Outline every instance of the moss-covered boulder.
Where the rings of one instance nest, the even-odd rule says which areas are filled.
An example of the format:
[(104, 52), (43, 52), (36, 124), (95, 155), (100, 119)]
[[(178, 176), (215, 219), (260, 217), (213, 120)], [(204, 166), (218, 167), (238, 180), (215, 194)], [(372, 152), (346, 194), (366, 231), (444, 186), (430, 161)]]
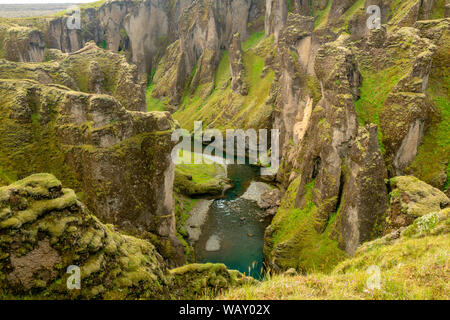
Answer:
[(213, 297), (222, 292), (233, 287), (238, 287), (247, 284), (254, 284), (258, 282), (251, 277), (247, 277), (239, 272), (234, 270), (228, 270), (224, 264), (191, 264), (179, 268), (170, 270), (171, 275), (174, 276), (174, 287), (176, 287), (174, 294), (182, 299), (197, 299), (206, 296)]
[[(50, 174), (35, 174), (8, 186), (0, 188), (0, 295), (5, 299), (11, 299), (29, 297), (44, 299), (137, 299), (141, 298), (158, 299), (170, 296), (167, 287), (171, 284), (171, 278), (161, 257), (150, 242), (117, 233), (113, 225), (106, 225), (100, 222), (78, 199), (73, 190), (62, 188), (61, 182)], [(68, 266), (79, 266), (81, 273), (81, 290), (68, 290), (67, 283), (71, 273), (67, 273)]]
[(183, 194), (190, 197), (205, 196), (222, 196), (226, 190), (230, 188), (230, 182), (227, 176), (227, 171), (226, 166), (216, 163), (208, 164), (180, 164), (176, 166), (175, 173), (174, 190), (179, 193)]
[(401, 176), (391, 179), (390, 184), (391, 189), (389, 214), (387, 216), (386, 233), (390, 233), (402, 227), (406, 227), (413, 223), (415, 219), (433, 212), (437, 212), (449, 206), (450, 204), (450, 199), (441, 191), (412, 176)]

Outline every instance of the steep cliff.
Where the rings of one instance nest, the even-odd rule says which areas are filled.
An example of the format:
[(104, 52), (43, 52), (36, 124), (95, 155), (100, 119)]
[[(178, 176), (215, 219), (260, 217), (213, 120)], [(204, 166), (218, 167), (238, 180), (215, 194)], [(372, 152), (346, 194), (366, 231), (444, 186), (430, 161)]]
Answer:
[[(45, 85), (34, 80), (0, 79), (0, 106), (1, 110), (0, 123), (1, 140), (0, 149), (1, 168), (0, 173), (2, 183), (6, 183), (33, 173), (42, 172), (53, 173), (70, 187), (83, 194), (83, 198), (89, 208), (105, 221), (143, 231), (148, 231), (157, 235), (160, 247), (166, 248), (167, 254), (176, 266), (184, 263), (183, 249), (175, 235), (175, 222), (172, 192), (174, 169), (170, 156), (174, 144), (171, 140), (171, 133), (176, 125), (168, 113), (145, 113), (127, 110), (112, 96), (74, 91), (57, 83), (59, 78), (64, 79), (65, 65), (68, 75), (77, 70), (78, 57), (74, 55), (62, 60), (61, 65), (55, 62), (38, 65), (11, 65), (3, 60), (3, 65), (11, 67), (11, 77), (23, 70), (22, 78), (39, 77), (37, 70), (43, 75), (52, 74), (55, 80)], [(105, 62), (111, 68), (116, 62), (123, 63), (120, 72), (126, 75), (125, 63), (110, 56)], [(98, 51), (86, 50), (85, 55), (89, 57), (91, 65), (97, 60), (89, 55)], [(88, 78), (92, 73), (81, 73)], [(127, 88), (121, 87), (116, 93)]]
[(181, 16), (178, 33), (179, 39), (168, 48), (166, 55), (159, 64), (153, 79), (154, 85), (151, 95), (154, 99), (163, 100), (169, 110), (174, 111), (187, 105), (182, 99), (185, 94), (205, 99), (211, 95), (216, 87), (216, 72), (221, 60), (222, 52), (229, 48), (234, 35), (238, 33), (241, 41), (248, 38), (249, 30), (249, 25), (261, 15), (257, 0), (233, 0), (221, 1), (202, 0), (193, 3)]
[(16, 63), (1, 59), (0, 78), (5, 79), (32, 79), (44, 84), (57, 84), (65, 86), (75, 91), (80, 91), (95, 94), (107, 94), (116, 98), (127, 110), (136, 111), (146, 111), (145, 93), (146, 79), (145, 75), (139, 73), (135, 65), (129, 64), (123, 55), (100, 49), (92, 41), (79, 51), (68, 54), (63, 54), (58, 50), (50, 49), (45, 52), (45, 63)]
[[(266, 231), (265, 252), (267, 263), (275, 270), (294, 268), (305, 273), (313, 269), (328, 270), (347, 254), (353, 254), (361, 243), (375, 238), (383, 233), (386, 217), (388, 200), (385, 178), (413, 172), (442, 189), (446, 188), (448, 159), (448, 145), (444, 137), (446, 118), (440, 115), (448, 110), (448, 98), (442, 98), (448, 88), (446, 67), (441, 64), (447, 55), (437, 54), (447, 47), (448, 19), (415, 22), (422, 18), (440, 18), (444, 4), (439, 2), (406, 1), (400, 4), (389, 1), (331, 1), (315, 2), (309, 7), (286, 1), (268, 1), (266, 16), (266, 31), (274, 34), (277, 45), (276, 59), (277, 81), (273, 127), (280, 129), (283, 162), (277, 178), (287, 190), (280, 208), (271, 225)], [(381, 6), (383, 26), (379, 29), (368, 30), (366, 8), (372, 4)], [(436, 162), (425, 163), (424, 158), (431, 155), (431, 141), (439, 143)], [(439, 80), (429, 85), (434, 73)], [(314, 19), (302, 16), (298, 13), (314, 15)], [(423, 137), (431, 135), (427, 142)]]

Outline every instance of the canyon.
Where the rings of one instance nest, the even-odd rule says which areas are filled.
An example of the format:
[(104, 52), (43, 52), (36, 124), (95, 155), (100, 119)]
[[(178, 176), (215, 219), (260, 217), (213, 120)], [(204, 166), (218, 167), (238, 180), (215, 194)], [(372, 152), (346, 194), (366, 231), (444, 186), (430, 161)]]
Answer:
[[(68, 29), (69, 12), (26, 18), (0, 18), (0, 295), (7, 299), (24, 297), (128, 299), (190, 299), (204, 297), (206, 287), (222, 298), (242, 297), (248, 289), (255, 297), (264, 296), (264, 287), (301, 281), (305, 293), (311, 291), (310, 276), (327, 287), (331, 281), (338, 287), (350, 276), (362, 282), (363, 258), (377, 265), (377, 258), (415, 266), (409, 256), (398, 256), (404, 245), (411, 245), (421, 254), (416, 263), (426, 263), (424, 245), (435, 244), (434, 250), (448, 251), (449, 240), (450, 172), (449, 42), (450, 2), (441, 0), (223, 0), (107, 0), (81, 6), (81, 29)], [(171, 159), (173, 131), (179, 129), (194, 130), (194, 121), (203, 121), (205, 129), (279, 130), (280, 168), (273, 176), (238, 180), (256, 167), (241, 170), (217, 164), (175, 165)], [(262, 231), (243, 235), (257, 241), (258, 268), (275, 275), (274, 281), (248, 278), (247, 263), (238, 271), (228, 270), (229, 265), (212, 264), (201, 248), (218, 229), (211, 230), (215, 220), (219, 226), (232, 224), (221, 220), (223, 206), (243, 205), (239, 210), (250, 211), (261, 202), (240, 199), (252, 182), (270, 184), (270, 189), (259, 194), (267, 212)], [(423, 298), (448, 298), (450, 287), (439, 287), (439, 279), (448, 279), (448, 256), (427, 262), (443, 272), (430, 275), (436, 282), (433, 293), (422, 289), (431, 284), (419, 279), (411, 293), (392, 291), (376, 297), (399, 298), (414, 293)], [(81, 266), (83, 290), (75, 292), (65, 291), (66, 268), (72, 264)], [(203, 226), (189, 225), (192, 212), (202, 200), (214, 201)], [(373, 4), (381, 9), (381, 28), (367, 29), (367, 8)], [(354, 286), (345, 290), (346, 297), (375, 298)], [(393, 262), (381, 266), (394, 283)], [(333, 298), (334, 290), (310, 293)], [(201, 232), (194, 242), (190, 228)], [(303, 295), (293, 289), (291, 298)]]

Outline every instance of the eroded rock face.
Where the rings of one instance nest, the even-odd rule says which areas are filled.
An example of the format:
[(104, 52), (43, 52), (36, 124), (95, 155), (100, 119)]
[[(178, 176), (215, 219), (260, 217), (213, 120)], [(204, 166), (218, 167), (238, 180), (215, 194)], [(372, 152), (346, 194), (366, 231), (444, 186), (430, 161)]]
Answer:
[(377, 129), (376, 125), (371, 125), (365, 128), (359, 128), (358, 135), (355, 140), (350, 146), (347, 163), (347, 170), (344, 174), (344, 183), (343, 187), (339, 213), (337, 217), (341, 235), (340, 240), (340, 247), (345, 249), (347, 253), (354, 254), (360, 244), (373, 239), (380, 235), (383, 227), (385, 214), (387, 209), (387, 191), (385, 183), (386, 175), (386, 171), (383, 157), (380, 151), (377, 139)]
[(198, 88), (200, 97), (206, 97), (213, 91), (216, 71), (220, 59), (221, 51), (229, 47), (235, 34), (239, 32), (240, 40), (246, 39), (248, 32), (248, 25), (251, 19), (255, 19), (255, 10), (258, 0), (232, 0), (220, 1), (203, 0), (192, 3), (180, 17), (180, 21), (178, 33), (180, 39), (169, 47), (159, 66), (154, 78), (155, 87), (153, 93), (154, 98), (167, 99), (168, 104), (172, 106), (175, 110), (180, 103), (183, 91), (189, 84), (192, 95)]
[(42, 171), (54, 173), (69, 186), (83, 193), (85, 203), (104, 221), (123, 226), (130, 225), (139, 230), (155, 233), (162, 243), (172, 243), (174, 266), (184, 262), (183, 248), (175, 236), (175, 222), (172, 192), (174, 176), (174, 166), (169, 155), (174, 145), (169, 136), (176, 125), (168, 113), (145, 113), (128, 111), (116, 100), (112, 96), (86, 94), (55, 85), (42, 85), (32, 80), (0, 80), (1, 103), (0, 129), (2, 140), (0, 155), (3, 170), (19, 177)]
[[(35, 297), (61, 299), (74, 298), (89, 299), (126, 299), (135, 298), (159, 299), (170, 296), (167, 288), (171, 283), (171, 277), (162, 258), (156, 251), (153, 245), (144, 240), (122, 235), (116, 231), (112, 225), (102, 224), (77, 198), (73, 190), (62, 188), (61, 182), (50, 174), (36, 174), (0, 189), (0, 290), (2, 296), (19, 298), (26, 296), (32, 291)], [(68, 290), (67, 283), (71, 274), (66, 273), (70, 265), (79, 266), (81, 273), (81, 290)]]
[(56, 18), (49, 21), (45, 31), (49, 47), (59, 49), (65, 52), (73, 52), (79, 50), (88, 42), (93, 40), (97, 43), (102, 43), (108, 49), (115, 51), (120, 51), (124, 50), (130, 52), (131, 61), (138, 65), (140, 71), (149, 73), (155, 66), (157, 59), (162, 55), (165, 48), (175, 37), (179, 16), (187, 6), (191, 4), (192, 0), (165, 1), (161, 0), (141, 0), (137, 1), (129, 0), (116, 0), (105, 2), (97, 8), (81, 9), (81, 30), (71, 30), (67, 28), (68, 15)]
[(21, 26), (13, 24), (0, 23), (0, 58), (8, 59), (8, 60), (20, 62), (38, 62), (43, 60), (45, 47), (44, 36), (42, 32), (36, 28)]
[[(322, 98), (314, 107), (310, 108), (305, 130), (300, 130), (297, 142), (284, 160), (279, 177), (289, 188), (283, 199), (281, 206), (271, 225), (266, 231), (265, 252), (267, 262), (276, 270), (284, 270), (294, 268), (307, 273), (312, 259), (316, 266), (325, 271), (347, 254), (353, 254), (358, 246), (363, 242), (375, 238), (382, 230), (382, 219), (387, 208), (387, 193), (384, 180), (387, 176), (382, 155), (378, 146), (376, 125), (361, 129), (358, 124), (354, 103), (359, 97), (359, 89), (361, 78), (354, 52), (346, 46), (346, 38), (342, 37), (336, 41), (325, 44), (318, 50), (315, 62), (315, 73), (320, 81)], [(286, 223), (287, 215), (305, 216), (305, 218), (293, 223)], [(322, 257), (325, 250), (327, 258)], [(321, 243), (314, 247), (313, 243)]]
[(243, 56), (241, 44), (241, 38), (239, 33), (236, 33), (233, 37), (232, 42), (230, 46), (229, 53), (230, 65), (232, 77), (232, 82), (231, 87), (234, 92), (239, 93), (244, 96), (248, 94), (248, 89), (247, 85), (245, 81), (245, 69), (243, 65)]
[(116, 98), (126, 109), (134, 111), (146, 111), (145, 91), (146, 85), (146, 76), (139, 73), (136, 66), (128, 63), (123, 55), (101, 49), (91, 42), (75, 53), (65, 54), (58, 50), (48, 50), (45, 56), (47, 61), (42, 63), (34, 63), (24, 64), (1, 60), (0, 79), (32, 79), (44, 84), (56, 84), (66, 86), (73, 90), (97, 94), (107, 94)]
[(170, 271), (174, 277), (174, 281), (176, 288), (175, 295), (183, 299), (195, 299), (205, 296), (205, 287), (216, 292), (228, 289), (234, 286), (240, 286), (244, 284), (256, 284), (257, 281), (234, 270), (228, 270), (224, 264), (190, 264)]
[[(267, 1), (266, 30), (277, 39), (277, 56), (274, 62), (278, 80), (274, 116), (274, 127), (280, 129), (283, 160), (277, 178), (287, 190), (278, 211), (266, 233), (264, 250), (267, 262), (275, 270), (294, 268), (307, 273), (311, 262), (324, 270), (342, 257), (341, 253), (353, 254), (361, 243), (375, 238), (383, 232), (388, 199), (385, 179), (400, 174), (413, 172), (434, 181), (441, 189), (446, 185), (447, 147), (439, 149), (438, 165), (433, 166), (430, 176), (422, 169), (425, 159), (433, 153), (432, 141), (440, 141), (437, 128), (445, 123), (440, 117), (439, 104), (447, 90), (440, 85), (445, 77), (440, 71), (446, 60), (443, 53), (448, 46), (448, 20), (416, 21), (437, 15), (443, 4), (432, 1), (406, 1), (394, 6), (392, 1), (369, 0), (364, 2), (348, 1), (313, 1), (307, 6), (297, 1)], [(382, 28), (370, 31), (366, 26), (368, 17), (366, 11), (369, 5), (377, 5), (381, 8)], [(316, 14), (316, 20), (310, 28), (308, 18), (298, 14)], [(315, 90), (314, 79), (320, 80), (319, 94), (314, 95)], [(327, 250), (327, 259), (320, 258)], [(284, 11), (287, 4), (289, 13)]]
[(388, 234), (396, 230), (410, 225), (418, 218), (434, 212), (438, 212), (443, 209), (450, 206), (450, 199), (441, 191), (412, 176), (401, 176), (391, 179), (390, 185), (391, 189), (390, 200), (390, 206), (387, 218), (385, 233)]
[(281, 30), (285, 25), (287, 20), (288, 14), (288, 6), (287, 1), (283, 0), (266, 0), (266, 9), (265, 24), (265, 28), (266, 36), (273, 34), (274, 36), (275, 42), (278, 42), (279, 34)]
[(297, 14), (290, 14), (286, 22), (286, 27), (279, 31), (278, 50), (275, 65), (279, 68), (278, 72), (279, 76), (277, 83), (276, 108), (274, 114), (274, 119), (273, 128), (280, 130), (280, 146), (284, 153), (283, 157), (288, 157), (289, 150), (288, 146), (291, 141), (297, 144), (302, 140), (312, 112), (313, 105), (318, 102), (320, 93), (319, 82), (307, 71), (314, 67), (311, 62), (312, 40), (312, 33), (314, 26), (314, 19), (310, 17), (301, 16)]

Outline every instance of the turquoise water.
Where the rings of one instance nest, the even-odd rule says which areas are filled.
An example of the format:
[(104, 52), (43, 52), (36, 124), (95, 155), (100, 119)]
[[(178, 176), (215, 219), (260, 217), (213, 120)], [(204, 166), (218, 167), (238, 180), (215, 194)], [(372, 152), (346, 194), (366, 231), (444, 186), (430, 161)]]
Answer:
[[(251, 181), (256, 179), (259, 176), (260, 168), (247, 165), (228, 165), (228, 176), (231, 180), (234, 187), (228, 191), (223, 199), (215, 200), (212, 205), (208, 214), (208, 219), (202, 228), (202, 234), (195, 247), (198, 262), (203, 263), (209, 262), (216, 263), (223, 263), (230, 269), (238, 270), (259, 280), (263, 275), (263, 257), (264, 232), (269, 222), (266, 218), (261, 222), (261, 216), (262, 212), (255, 202), (239, 198), (240, 196), (244, 194)], [(220, 250), (216, 251), (206, 251), (206, 244), (212, 235), (220, 239)]]

